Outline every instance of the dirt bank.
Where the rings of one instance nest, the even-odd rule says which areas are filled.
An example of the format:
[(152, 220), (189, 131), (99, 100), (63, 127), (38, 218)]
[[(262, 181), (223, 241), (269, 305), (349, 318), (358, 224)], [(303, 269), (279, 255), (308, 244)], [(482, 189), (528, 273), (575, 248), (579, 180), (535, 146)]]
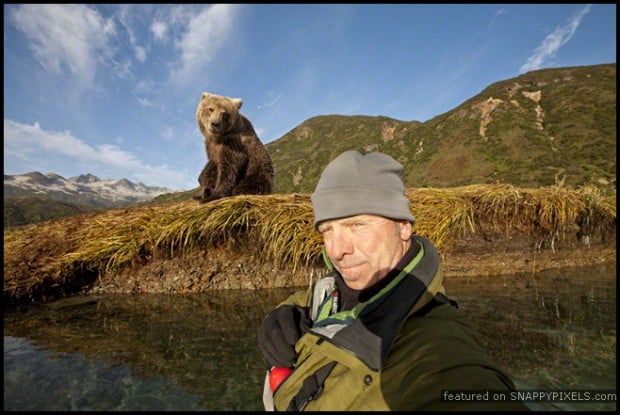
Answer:
[[(326, 269), (319, 263), (301, 266), (295, 270), (290, 267), (278, 267), (261, 259), (259, 254), (249, 254), (241, 247), (222, 246), (219, 250), (210, 250), (208, 257), (205, 253), (168, 259), (156, 258), (143, 266), (126, 269), (122, 272), (102, 275), (87, 292), (92, 293), (115, 292), (133, 293), (148, 292), (198, 292), (217, 289), (257, 289), (298, 286), (305, 286), (323, 274)], [(589, 245), (576, 241), (558, 241), (553, 248), (542, 246), (539, 252), (536, 242), (525, 236), (514, 235), (500, 240), (486, 240), (481, 237), (461, 240), (442, 255), (446, 278), (481, 275), (486, 276), (536, 272), (547, 269), (616, 262), (616, 249), (615, 238)]]

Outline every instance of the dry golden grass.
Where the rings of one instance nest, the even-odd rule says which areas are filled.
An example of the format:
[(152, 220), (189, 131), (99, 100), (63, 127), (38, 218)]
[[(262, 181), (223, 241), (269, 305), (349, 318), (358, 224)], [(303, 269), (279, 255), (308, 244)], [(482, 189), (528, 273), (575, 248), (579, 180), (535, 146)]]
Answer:
[[(193, 201), (112, 210), (46, 222), (4, 232), (4, 297), (18, 297), (26, 295), (42, 284), (62, 284), (75, 278), (86, 269), (97, 274), (127, 266), (145, 264), (157, 251), (169, 258), (187, 254), (198, 249), (207, 251), (224, 243), (247, 241), (256, 251), (256, 256), (279, 265), (285, 263), (296, 267), (308, 264), (320, 258), (321, 237), (313, 228), (313, 212), (308, 194), (259, 196), (245, 195), (228, 198), (201, 205)], [(571, 189), (556, 186), (544, 188), (530, 189), (499, 185), (473, 185), (454, 188), (429, 188), (407, 189), (406, 194), (411, 201), (411, 209), (417, 219), (414, 231), (432, 240), (441, 252), (459, 238), (478, 232), (490, 233), (500, 236), (516, 230), (541, 238), (557, 238), (569, 233), (581, 232), (586, 235), (616, 226), (616, 196), (606, 196), (594, 187)]]

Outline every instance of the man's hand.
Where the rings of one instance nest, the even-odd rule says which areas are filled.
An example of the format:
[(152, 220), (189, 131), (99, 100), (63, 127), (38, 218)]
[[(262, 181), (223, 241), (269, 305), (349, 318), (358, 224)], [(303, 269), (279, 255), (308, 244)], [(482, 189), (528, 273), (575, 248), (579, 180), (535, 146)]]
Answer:
[(274, 309), (266, 316), (261, 325), (259, 333), (259, 345), (264, 356), (271, 366), (282, 367), (292, 367), (296, 360), (295, 345), (297, 341), (311, 326), (311, 321), (308, 315), (308, 308), (292, 305), (283, 305)]

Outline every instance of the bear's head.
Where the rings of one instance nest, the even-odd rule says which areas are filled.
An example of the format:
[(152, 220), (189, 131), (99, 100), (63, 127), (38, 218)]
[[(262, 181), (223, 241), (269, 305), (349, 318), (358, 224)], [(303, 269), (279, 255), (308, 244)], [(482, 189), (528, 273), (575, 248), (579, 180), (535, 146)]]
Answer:
[(243, 103), (241, 99), (237, 98), (231, 98), (203, 92), (197, 108), (196, 117), (199, 127), (202, 132), (217, 135), (223, 134), (229, 131), (235, 126), (240, 115), (239, 111)]

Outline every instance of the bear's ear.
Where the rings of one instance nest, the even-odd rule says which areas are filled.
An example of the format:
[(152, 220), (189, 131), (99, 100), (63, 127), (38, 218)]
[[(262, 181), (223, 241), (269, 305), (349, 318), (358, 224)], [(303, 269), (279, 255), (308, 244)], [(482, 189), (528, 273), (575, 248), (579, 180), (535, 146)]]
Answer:
[(203, 92), (201, 98), (201, 100), (203, 100), (208, 98), (212, 95), (206, 92)]
[(243, 102), (242, 99), (238, 98), (232, 98), (231, 100), (234, 106), (239, 110), (242, 106)]

